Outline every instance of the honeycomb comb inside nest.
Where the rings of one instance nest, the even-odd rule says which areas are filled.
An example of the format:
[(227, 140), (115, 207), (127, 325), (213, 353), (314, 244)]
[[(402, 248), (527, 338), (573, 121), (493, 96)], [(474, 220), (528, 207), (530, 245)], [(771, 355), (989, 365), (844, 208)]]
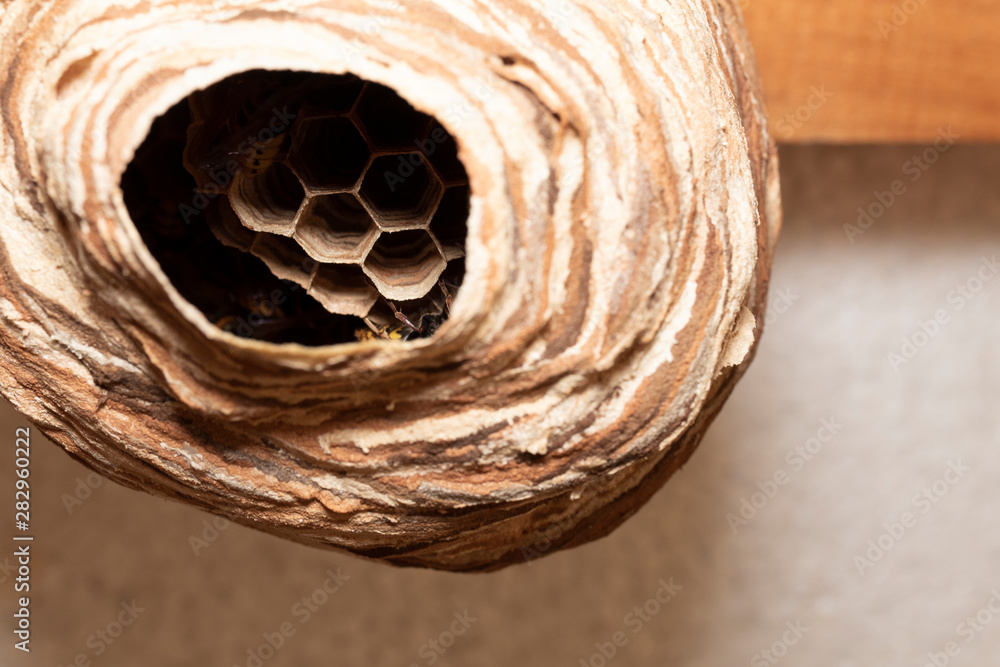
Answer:
[[(177, 151), (183, 130), (182, 164), (194, 185), (183, 194), (149, 191), (163, 188), (150, 177), (143, 182), (145, 195), (167, 200), (189, 235), (191, 225), (201, 225), (233, 258), (232, 251), (257, 258), (279, 283), (257, 277), (258, 290), (245, 290), (245, 280), (229, 291), (229, 303), (241, 304), (235, 313), (215, 303), (201, 309), (220, 326), (242, 336), (269, 339), (267, 325), (247, 326), (252, 315), (269, 326), (276, 319), (294, 320), (270, 293), (302, 289), (309, 307), (295, 306), (300, 321), (304, 310), (316, 320), (315, 302), (335, 319), (336, 336), (320, 335), (320, 344), (370, 338), (407, 339), (431, 336), (446, 318), (464, 272), (464, 246), (470, 187), (453, 138), (434, 118), (418, 111), (389, 88), (348, 75), (261, 71), (241, 73), (189, 96), (184, 109), (175, 109), (159, 135)], [(145, 146), (137, 153), (137, 165), (145, 148), (148, 162), (163, 165), (165, 149)], [(142, 233), (142, 215), (129, 207)], [(162, 235), (162, 222), (144, 231)], [(188, 261), (176, 255), (165, 259), (174, 265)], [(205, 302), (204, 290), (192, 286), (191, 292)], [(295, 335), (276, 338), (307, 343)], [(203, 275), (213, 268), (202, 265), (196, 272)], [(236, 258), (242, 272), (249, 260)], [(130, 182), (144, 181), (141, 173)]]

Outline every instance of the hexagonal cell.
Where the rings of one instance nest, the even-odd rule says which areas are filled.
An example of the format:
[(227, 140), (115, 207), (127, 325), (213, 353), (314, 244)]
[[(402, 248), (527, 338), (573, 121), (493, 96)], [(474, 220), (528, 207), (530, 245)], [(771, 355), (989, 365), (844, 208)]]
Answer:
[(250, 250), (251, 254), (262, 260), (275, 277), (294, 282), (303, 287), (307, 287), (316, 268), (317, 262), (306, 254), (302, 248), (294, 240), (281, 236), (266, 234), (258, 234)]
[(365, 323), (376, 333), (385, 328), (397, 331), (403, 341), (433, 336), (448, 318), (449, 302), (448, 298), (442, 290), (435, 286), (428, 294), (419, 299), (400, 301), (381, 300), (372, 307), (365, 319)]
[(413, 152), (376, 157), (366, 172), (359, 190), (360, 197), (371, 211), (377, 223), (385, 230), (411, 229), (425, 227), (440, 198), (443, 187), (420, 152)]
[(369, 82), (363, 90), (354, 110), (354, 115), (362, 131), (377, 150), (402, 150), (413, 149), (417, 140), (423, 137), (431, 121), (431, 117), (417, 110), (393, 90), (385, 86)]
[(298, 221), (293, 237), (310, 256), (320, 262), (351, 263), (360, 263), (379, 232), (369, 213), (351, 192), (327, 195), (317, 195), (309, 201)]
[(467, 184), (468, 180), (467, 173), (458, 156), (458, 146), (453, 136), (438, 123), (434, 122), (430, 126), (424, 138), (419, 142), (418, 146), (431, 163), (434, 169), (446, 186)]
[[(183, 157), (184, 166), (195, 179), (198, 188), (205, 188), (211, 182), (210, 173), (215, 161), (219, 161), (214, 155), (219, 152), (217, 147), (221, 140), (221, 132), (213, 133), (211, 128), (206, 128), (204, 122), (190, 124), (186, 134), (187, 139), (184, 150)], [(230, 157), (226, 152), (226, 158)]]
[(234, 178), (229, 194), (233, 209), (244, 225), (250, 229), (260, 232), (266, 232), (288, 236), (293, 233), (296, 214), (305, 197), (304, 189), (295, 174), (284, 164), (276, 162), (269, 165), (256, 175), (247, 169), (240, 170)]
[(353, 265), (324, 264), (319, 266), (308, 289), (307, 293), (318, 301), (331, 313), (364, 317), (379, 298), (379, 293), (366, 279), (360, 267)]
[(467, 234), (467, 222), (470, 205), (470, 190), (468, 185), (448, 187), (444, 193), (430, 224), (430, 231), (442, 246), (448, 259), (464, 254), (464, 246)]
[(344, 116), (323, 116), (303, 119), (295, 125), (289, 162), (302, 179), (303, 183), (313, 192), (343, 191), (353, 189), (360, 177), (370, 157), (369, 147), (351, 120)]
[(228, 197), (218, 197), (213, 199), (205, 210), (205, 219), (214, 237), (224, 245), (246, 252), (250, 250), (258, 233), (251, 230), (243, 225), (234, 211)]
[(304, 93), (303, 99), (307, 104), (318, 109), (323, 109), (329, 114), (345, 114), (351, 111), (364, 87), (364, 81), (356, 76), (349, 75), (328, 75), (316, 85)]
[(425, 296), (433, 287), (446, 266), (446, 262), (438, 246), (428, 232), (423, 230), (408, 230), (389, 233), (382, 233), (369, 253), (363, 265), (364, 272), (373, 282), (381, 294), (389, 300), (414, 300)]
[(449, 261), (445, 271), (440, 275), (439, 284), (445, 285), (447, 293), (443, 295), (449, 301), (453, 302), (459, 289), (463, 283), (466, 269), (464, 256)]

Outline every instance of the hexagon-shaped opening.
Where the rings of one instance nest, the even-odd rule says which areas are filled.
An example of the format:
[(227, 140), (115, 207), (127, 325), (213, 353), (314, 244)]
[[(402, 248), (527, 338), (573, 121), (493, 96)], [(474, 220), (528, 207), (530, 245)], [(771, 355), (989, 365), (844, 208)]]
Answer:
[(249, 252), (264, 262), (273, 275), (284, 280), (288, 280), (307, 288), (318, 263), (306, 254), (304, 250), (291, 238), (267, 234), (258, 234)]
[[(376, 303), (369, 312), (366, 318), (366, 324), (375, 331), (385, 328), (396, 329), (404, 341), (433, 336), (448, 317), (449, 311), (449, 299), (443, 290), (435, 285), (428, 294), (419, 299), (394, 301), (382, 300)], [(400, 324), (405, 326), (399, 330)]]
[(348, 74), (344, 75), (328, 75), (314, 86), (308, 88), (303, 96), (303, 101), (313, 107), (324, 110), (328, 114), (345, 114), (350, 112), (364, 87), (365, 81), (354, 75)]
[[(183, 158), (185, 167), (194, 178), (199, 188), (205, 188), (211, 185), (219, 186), (212, 177), (213, 173), (231, 174), (227, 169), (231, 161), (236, 161), (235, 147), (225, 146), (228, 138), (224, 124), (208, 125), (203, 122), (193, 122), (187, 131), (187, 142), (184, 149)], [(191, 108), (198, 108), (193, 102)]]
[(425, 136), (432, 117), (417, 110), (390, 88), (379, 84), (369, 83), (363, 91), (354, 110), (354, 115), (360, 127), (376, 150), (406, 150), (414, 148), (418, 140)]
[(301, 184), (293, 172), (284, 164), (276, 162), (269, 165), (257, 174), (252, 174), (250, 170), (244, 169), (237, 173), (229, 192), (233, 209), (243, 224), (250, 229), (260, 232), (266, 232), (288, 236), (293, 233), (295, 216), (305, 197), (305, 193)]
[(422, 154), (417, 152), (381, 156), (374, 159), (366, 172), (358, 194), (371, 211), (377, 223), (385, 230), (411, 229), (426, 226), (440, 198), (443, 187)]
[(294, 237), (310, 256), (320, 262), (359, 263), (379, 232), (369, 213), (351, 192), (326, 195), (317, 195), (310, 200), (298, 222)]
[(258, 233), (244, 226), (235, 213), (228, 198), (219, 196), (211, 201), (205, 211), (205, 219), (209, 228), (216, 239), (225, 245), (248, 253)]
[(424, 139), (419, 144), (420, 149), (428, 159), (439, 176), (446, 186), (466, 184), (468, 180), (467, 173), (458, 156), (458, 145), (453, 136), (445, 130), (443, 126), (436, 122), (431, 124)]
[(433, 287), (446, 266), (446, 262), (438, 246), (428, 232), (423, 230), (409, 230), (390, 233), (382, 233), (369, 253), (363, 265), (364, 272), (373, 282), (383, 296), (393, 300), (414, 300), (425, 296)]
[[(274, 70), (250, 70), (234, 74), (180, 100), (155, 121), (121, 179), (122, 196), (138, 233), (179, 293), (219, 327), (231, 327), (248, 313), (233, 294), (284, 294), (283, 314), (247, 333), (256, 340), (321, 345), (354, 341), (363, 323), (358, 316), (333, 314), (313, 294), (332, 308), (359, 314), (374, 297), (373, 311), (390, 302), (371, 294), (376, 280), (405, 314), (444, 321), (446, 312), (425, 314), (427, 302), (436, 308), (434, 275), (451, 302), (462, 282), (465, 260), (452, 254), (461, 244), (443, 245), (428, 231), (407, 246), (401, 230), (428, 229), (435, 206), (408, 211), (389, 202), (386, 224), (367, 241), (368, 275), (356, 265), (334, 262), (320, 275), (321, 263), (309, 256), (298, 242), (324, 230), (315, 220), (305, 223), (302, 235), (295, 232), (315, 196), (359, 191), (361, 182), (337, 175), (342, 164), (333, 165), (334, 183), (316, 183), (317, 192), (306, 185), (289, 156), (295, 136), (304, 131), (310, 148), (319, 143), (322, 122), (311, 128), (310, 119), (350, 118), (373, 153), (368, 162), (383, 155), (422, 152), (437, 181), (430, 189), (462, 185), (452, 139), (438, 131), (440, 126), (389, 89), (353, 76)], [(462, 236), (459, 225), (435, 221), (434, 230), (449, 242)], [(209, 207), (192, 204), (192, 189), (205, 189)], [(336, 157), (326, 159), (361, 164), (362, 160), (342, 150)], [(353, 305), (335, 306), (330, 294), (339, 294)], [(372, 252), (379, 235), (387, 237), (381, 247)], [(349, 224), (340, 233), (361, 233)], [(246, 146), (260, 148), (260, 154), (249, 155)], [(370, 286), (359, 283), (359, 269)], [(440, 275), (441, 258), (449, 261)], [(416, 221), (400, 213), (416, 213)], [(340, 208), (331, 201), (321, 205)], [(333, 215), (317, 214), (323, 221)]]
[(307, 117), (297, 123), (294, 129), (289, 161), (304, 183), (313, 192), (345, 191), (353, 189), (360, 177), (370, 157), (369, 147), (349, 117), (343, 116)]
[(354, 265), (334, 264), (328, 264), (319, 266), (307, 293), (318, 301), (331, 313), (363, 317), (368, 313), (379, 297), (379, 293), (368, 281), (360, 267)]
[(439, 283), (443, 288), (442, 295), (449, 304), (449, 310), (464, 280), (465, 272), (465, 256), (449, 260), (446, 268), (440, 277)]
[(467, 223), (470, 207), (470, 190), (468, 185), (448, 187), (444, 193), (431, 221), (429, 229), (445, 250), (447, 256), (457, 252), (463, 252), (467, 234)]

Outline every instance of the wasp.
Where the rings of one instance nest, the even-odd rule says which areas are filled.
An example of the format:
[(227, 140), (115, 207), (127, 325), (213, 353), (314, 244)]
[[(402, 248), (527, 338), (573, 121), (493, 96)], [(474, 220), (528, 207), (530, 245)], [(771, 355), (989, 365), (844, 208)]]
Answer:
[(374, 325), (365, 317), (365, 322), (371, 328), (365, 329), (359, 329), (355, 331), (355, 335), (358, 341), (375, 340), (406, 340), (408, 336), (407, 327), (401, 324), (395, 325)]
[(260, 173), (273, 163), (277, 158), (283, 147), (286, 134), (282, 132), (271, 139), (263, 142), (258, 141), (252, 148), (252, 152), (244, 156), (243, 163), (244, 168), (248, 169), (251, 175), (256, 175)]
[(215, 325), (225, 331), (244, 337), (260, 338), (279, 331), (287, 322), (287, 318), (283, 309), (272, 300), (262, 291), (244, 291), (237, 295), (231, 293), (230, 298), (246, 315), (241, 315), (230, 312), (216, 319)]
[(419, 315), (415, 322), (406, 317), (400, 312), (394, 308), (394, 313), (397, 318), (416, 332), (419, 336), (429, 337), (436, 333), (439, 328), (450, 315), (453, 302), (452, 291), (458, 288), (439, 278), (438, 283), (439, 296), (430, 298), (428, 306)]
[(251, 298), (251, 304), (254, 310), (265, 317), (285, 318), (286, 314), (280, 305), (277, 304), (262, 291), (254, 292)]
[(222, 330), (244, 338), (251, 338), (265, 340), (274, 335), (280, 334), (285, 327), (286, 323), (282, 318), (267, 318), (253, 319), (231, 314), (222, 317), (215, 321), (215, 325)]
[(256, 96), (234, 87), (223, 103), (217, 106), (205, 121), (200, 123), (189, 138), (185, 152), (186, 163), (197, 166), (191, 171), (200, 185), (204, 186), (211, 182), (224, 191), (229, 185), (217, 182), (217, 175), (229, 171), (230, 181), (234, 170), (233, 164), (256, 175), (280, 158), (288, 139), (290, 126), (297, 114), (303, 97), (315, 84), (301, 83), (269, 91)]
[(402, 319), (393, 315), (399, 311), (391, 301), (383, 299), (388, 308), (376, 306), (370, 313), (361, 319), (367, 325), (367, 329), (356, 329), (355, 334), (356, 339), (360, 341), (369, 340), (391, 340), (402, 341), (409, 340), (414, 334), (416, 329)]
[(282, 159), (286, 149), (287, 131), (282, 131), (268, 139), (256, 140), (252, 143), (247, 139), (237, 145), (234, 151), (231, 146), (218, 148), (204, 156), (199, 162), (198, 170), (204, 175), (216, 175), (222, 172), (234, 172), (233, 164), (255, 176), (262, 172), (274, 162)]
[(400, 340), (404, 341), (419, 337), (431, 337), (449, 316), (452, 303), (452, 296), (447, 283), (439, 279), (437, 287), (440, 294), (433, 294), (418, 303), (415, 313), (408, 314), (387, 298), (384, 302), (388, 308), (388, 313), (384, 308), (375, 310), (363, 319), (369, 329), (360, 329), (355, 332), (357, 340)]

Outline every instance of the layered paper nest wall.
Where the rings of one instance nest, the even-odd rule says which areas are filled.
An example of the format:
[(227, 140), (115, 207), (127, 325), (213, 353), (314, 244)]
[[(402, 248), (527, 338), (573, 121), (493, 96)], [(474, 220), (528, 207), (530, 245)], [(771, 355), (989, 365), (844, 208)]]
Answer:
[[(403, 564), (458, 570), (492, 569), (603, 536), (629, 516), (686, 460), (748, 362), (759, 336), (772, 249), (780, 223), (775, 150), (768, 134), (750, 52), (735, 2), (594, 0), (578, 3), (519, 1), (167, 2), (103, 3), (12, 1), (0, 18), (0, 376), (4, 395), (71, 455), (122, 484), (186, 502), (290, 539)], [(417, 109), (434, 117), (456, 138), (471, 192), (464, 282), (446, 323), (430, 338), (407, 342), (372, 340), (318, 348), (245, 340), (221, 330), (179, 294), (144, 244), (124, 205), (119, 180), (156, 117), (192, 93), (237, 72), (253, 69), (351, 73), (394, 90)]]

